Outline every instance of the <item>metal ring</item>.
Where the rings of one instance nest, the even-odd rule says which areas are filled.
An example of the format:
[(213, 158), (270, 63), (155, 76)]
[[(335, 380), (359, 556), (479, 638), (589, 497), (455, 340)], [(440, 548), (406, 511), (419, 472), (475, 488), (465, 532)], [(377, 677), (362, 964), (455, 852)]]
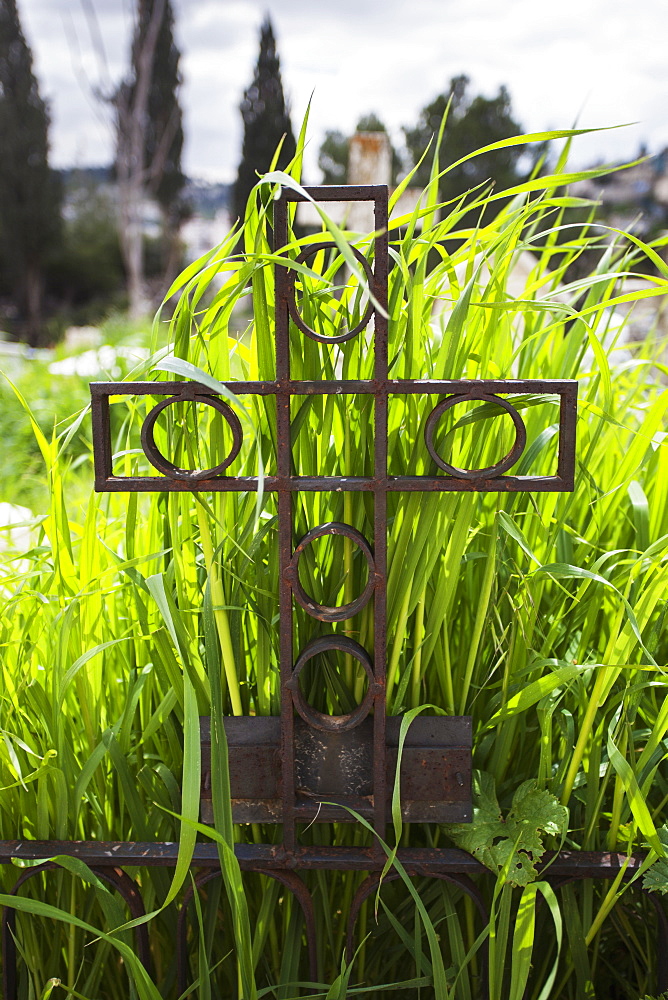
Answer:
[[(481, 893), (477, 886), (467, 875), (415, 869), (411, 868), (405, 863), (409, 875), (435, 878), (454, 885), (462, 890), (474, 903), (484, 924), (489, 924), (490, 918)], [(381, 872), (373, 872), (359, 885), (351, 904), (347, 924), (345, 957), (348, 964), (355, 961), (354, 939), (354, 929), (362, 904), (373, 892), (377, 890), (381, 880)], [(489, 950), (488, 941), (484, 941), (481, 947), (483, 995), (484, 1000), (488, 999), (485, 974), (489, 959)], [(391, 870), (383, 876), (383, 883), (397, 880), (403, 876), (397, 870)]]
[[(346, 620), (354, 616), (368, 603), (375, 588), (375, 564), (372, 551), (365, 537), (355, 527), (339, 522), (328, 522), (306, 532), (295, 548), (291, 561), (285, 571), (285, 576), (289, 581), (296, 601), (309, 615), (322, 621), (330, 622)], [(365, 588), (355, 600), (340, 606), (327, 606), (317, 603), (304, 589), (299, 578), (299, 559), (306, 546), (316, 539), (328, 535), (341, 535), (351, 540), (363, 551), (368, 567), (368, 578)]]
[[(317, 981), (317, 941), (313, 900), (311, 893), (301, 877), (293, 872), (258, 867), (245, 870), (274, 879), (289, 889), (300, 905), (304, 920), (309, 960), (309, 973), (313, 982)], [(218, 869), (199, 873), (185, 891), (177, 921), (177, 988), (181, 996), (188, 990), (187, 920), (188, 908), (196, 892), (203, 888), (209, 882), (222, 876), (222, 870)]]
[[(239, 419), (227, 403), (217, 397), (196, 393), (185, 393), (172, 396), (158, 403), (150, 412), (142, 425), (141, 438), (142, 447), (148, 459), (153, 466), (168, 477), (183, 480), (201, 480), (208, 479), (223, 472), (237, 456), (241, 446), (243, 433)], [(225, 460), (218, 465), (209, 469), (193, 471), (178, 468), (163, 455), (156, 446), (154, 438), (154, 427), (158, 417), (162, 411), (172, 404), (185, 401), (198, 402), (210, 406), (222, 415), (229, 425), (233, 439), (231, 448)]]
[[(481, 391), (474, 391), (463, 394), (450, 396), (438, 403), (428, 416), (425, 428), (425, 441), (429, 453), (438, 466), (444, 471), (457, 478), (469, 480), (478, 480), (491, 478), (501, 474), (513, 466), (519, 459), (526, 445), (526, 428), (518, 411), (504, 398)], [(443, 413), (454, 405), (467, 401), (479, 401), (496, 403), (510, 414), (515, 426), (515, 441), (509, 452), (496, 464), (482, 469), (466, 470), (450, 465), (437, 453), (433, 440), (436, 425)]]
[(274, 879), (289, 889), (300, 905), (304, 919), (305, 933), (307, 943), (309, 962), (309, 972), (312, 982), (316, 982), (318, 978), (317, 945), (317, 938), (313, 898), (311, 893), (301, 877), (294, 872), (276, 870), (265, 868), (255, 869), (258, 873)]
[[(367, 326), (374, 310), (373, 302), (370, 300), (360, 321), (357, 325), (343, 334), (332, 336), (328, 336), (321, 334), (307, 326), (297, 310), (295, 291), (295, 276), (294, 272), (288, 272), (288, 293), (287, 301), (289, 313), (297, 327), (310, 338), (323, 343), (339, 343), (347, 341), (357, 335)], [(335, 243), (327, 242), (322, 242), (308, 246), (296, 259), (296, 263), (303, 263), (320, 250), (338, 249)], [(367, 259), (354, 247), (350, 245), (350, 249), (357, 260), (362, 266), (367, 276), (370, 285), (373, 285), (373, 273)]]
[[(663, 905), (653, 890), (645, 888), (642, 884), (636, 884), (634, 888), (639, 890), (648, 897), (654, 907), (657, 917), (657, 973), (656, 994), (662, 997), (668, 989), (668, 919)], [(618, 874), (618, 869), (609, 868), (603, 874), (600, 869), (595, 873), (592, 869), (573, 875), (559, 877), (558, 869), (549, 868), (539, 875), (548, 881), (552, 888), (558, 890), (572, 883), (587, 880), (613, 880)], [(624, 881), (628, 881), (632, 876), (628, 871), (624, 877)], [(543, 901), (539, 899), (539, 904)]]
[[(301, 717), (312, 727), (323, 731), (336, 732), (348, 731), (358, 726), (369, 713), (374, 701), (376, 685), (372, 662), (368, 653), (359, 643), (347, 636), (333, 634), (310, 641), (303, 649), (294, 667), (292, 675), (286, 686), (292, 693), (294, 704)], [(329, 650), (338, 650), (353, 656), (360, 662), (366, 673), (369, 682), (367, 691), (360, 705), (351, 713), (339, 716), (334, 716), (316, 711), (306, 702), (299, 685), (299, 675), (306, 664), (312, 657)]]
[(222, 873), (220, 869), (201, 872), (197, 874), (185, 890), (177, 918), (176, 941), (176, 982), (179, 995), (183, 995), (188, 989), (188, 962), (187, 939), (188, 925), (187, 921), (188, 907), (196, 891), (204, 887), (208, 882), (220, 877)]
[[(2, 939), (3, 993), (4, 1000), (15, 1000), (18, 994), (16, 928), (16, 909), (10, 906), (4, 906), (0, 922), (0, 935)], [(121, 868), (104, 865), (92, 865), (91, 869), (95, 875), (104, 880), (117, 890), (128, 907), (131, 917), (135, 919), (145, 916), (143, 901), (137, 885)], [(151, 969), (148, 929), (145, 923), (140, 923), (135, 929), (137, 953), (141, 963), (150, 975)], [(50, 870), (65, 870), (55, 861), (50, 860), (22, 872), (8, 895), (17, 896), (22, 885), (32, 877)]]

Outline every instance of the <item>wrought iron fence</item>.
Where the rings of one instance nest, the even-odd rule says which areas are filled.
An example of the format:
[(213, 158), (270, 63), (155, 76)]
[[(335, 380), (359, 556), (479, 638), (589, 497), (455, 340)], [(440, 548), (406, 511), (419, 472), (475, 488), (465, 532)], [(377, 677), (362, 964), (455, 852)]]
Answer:
[[(371, 262), (352, 246), (372, 293), (359, 323), (336, 337), (327, 337), (306, 324), (297, 306), (294, 272), (276, 265), (276, 380), (225, 384), (237, 396), (256, 394), (275, 398), (277, 435), (276, 474), (264, 477), (263, 490), (276, 493), (278, 506), (281, 716), (225, 718), (234, 822), (282, 825), (281, 843), (235, 845), (240, 868), (276, 879), (293, 894), (303, 912), (311, 979), (318, 980), (318, 956), (312, 895), (300, 873), (308, 871), (358, 871), (366, 874), (354, 896), (348, 920), (347, 949), (352, 958), (355, 923), (363, 903), (377, 888), (387, 857), (377, 838), (369, 847), (306, 846), (299, 843), (299, 823), (351, 821), (351, 809), (368, 820), (378, 836), (384, 838), (398, 753), (399, 718), (386, 716), (386, 668), (387, 500), (390, 493), (444, 491), (557, 491), (573, 489), (577, 383), (557, 380), (395, 380), (388, 375), (388, 192), (384, 186), (307, 188), (308, 195), (318, 201), (363, 201), (373, 203), (375, 236)], [(95, 483), (97, 491), (257, 491), (259, 479), (225, 474), (241, 448), (244, 431), (228, 401), (202, 384), (190, 382), (92, 383)], [(422, 715), (411, 724), (401, 760), (402, 816), (405, 823), (467, 822), (471, 819), (471, 718)], [(374, 466), (369, 475), (296, 476), (291, 463), (291, 401), (297, 397), (348, 394), (373, 400)], [(0, 864), (68, 856), (80, 859), (120, 894), (133, 918), (145, 915), (140, 886), (124, 869), (176, 866), (176, 843), (0, 842)], [(465, 402), (493, 403), (511, 417), (516, 437), (511, 448), (497, 464), (481, 469), (461, 469), (447, 462), (437, 449), (436, 427), (447, 409)], [(179, 468), (157, 447), (154, 430), (161, 412), (183, 400), (212, 406), (228, 424), (232, 443), (228, 454), (217, 466), (199, 471)], [(317, 538), (339, 535), (362, 551), (369, 579), (360, 596), (338, 607), (321, 604), (305, 591), (298, 573), (301, 555)], [(290, 369), (291, 323), (303, 336), (327, 343), (340, 343), (371, 329), (375, 370), (371, 380), (294, 381)], [(419, 476), (388, 474), (388, 404), (395, 395), (439, 396), (439, 401), (425, 417), (425, 444), (438, 473)], [(357, 660), (367, 679), (366, 695), (348, 715), (328, 715), (309, 705), (299, 678), (310, 659), (333, 649)], [(559, 448), (553, 475), (527, 476), (511, 474), (527, 445), (526, 428), (512, 396), (527, 393), (551, 393), (559, 398)], [(119, 477), (113, 467), (109, 403), (111, 396), (161, 396), (143, 422), (141, 438), (144, 453), (159, 475)], [(409, 875), (445, 880), (470, 897), (483, 922), (489, 919), (482, 892), (474, 879), (491, 874), (467, 852), (452, 848), (398, 848), (397, 857)], [(373, 504), (373, 539), (367, 538), (351, 524), (332, 522), (314, 525), (295, 542), (292, 504), (299, 491), (369, 493)], [(612, 853), (562, 851), (544, 856), (540, 876), (557, 888), (575, 880), (633, 878), (644, 859)], [(194, 884), (181, 899), (176, 942), (179, 992), (188, 986), (188, 908), (194, 892), (221, 875), (216, 845), (198, 844), (193, 854)], [(7, 906), (2, 919), (4, 1000), (17, 997), (15, 911)], [(371, 652), (347, 635), (326, 629), (328, 624), (348, 620), (373, 601), (373, 639)], [(202, 718), (202, 821), (211, 823), (210, 721)], [(660, 901), (650, 895), (658, 913), (658, 990), (668, 989), (668, 921)], [(293, 647), (293, 617), (295, 604), (321, 625), (321, 634), (297, 651)], [(274, 206), (275, 249), (280, 251), (288, 241), (288, 205), (302, 197), (286, 189)], [(147, 969), (151, 967), (147, 925), (136, 927), (137, 954)], [(59, 867), (47, 860), (23, 872), (11, 891), (14, 895), (34, 875)], [(335, 243), (312, 243), (296, 259), (299, 264)]]

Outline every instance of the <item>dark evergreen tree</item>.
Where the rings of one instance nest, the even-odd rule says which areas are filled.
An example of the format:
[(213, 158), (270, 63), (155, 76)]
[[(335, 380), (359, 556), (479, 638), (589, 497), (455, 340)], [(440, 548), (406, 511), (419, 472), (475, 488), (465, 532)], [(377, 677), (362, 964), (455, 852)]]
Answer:
[(322, 173), (322, 184), (329, 185), (345, 184), (347, 179), (349, 155), (349, 138), (340, 131), (336, 130), (328, 130), (320, 147), (318, 155), (318, 165)]
[(243, 218), (248, 197), (260, 174), (268, 171), (279, 142), (284, 138), (277, 166), (283, 170), (295, 155), (296, 144), (283, 91), (280, 72), (280, 66), (272, 24), (267, 15), (261, 27), (259, 55), (252, 84), (245, 92), (240, 107), (244, 125), (242, 156), (233, 193), (233, 212), (238, 217)]
[(174, 19), (170, 0), (138, 0), (136, 24), (132, 44), (130, 77), (119, 88), (115, 96), (117, 123), (116, 173), (120, 194), (119, 234), (126, 264), (131, 311), (136, 314), (144, 310), (142, 247), (137, 218), (142, 198), (147, 196), (156, 199), (162, 211), (166, 283), (171, 280), (171, 273), (177, 264), (178, 232), (186, 210), (182, 195), (185, 179), (181, 167), (181, 157), (184, 137), (179, 94), (181, 79), (179, 67), (180, 54), (174, 39)]
[[(144, 127), (144, 163), (147, 174), (147, 190), (157, 201), (167, 216), (179, 217), (182, 210), (182, 195), (185, 179), (181, 166), (181, 159), (184, 137), (179, 95), (182, 79), (179, 67), (180, 53), (174, 41), (174, 19), (170, 0), (159, 0), (164, 6), (160, 20), (155, 43)], [(158, 0), (140, 0), (137, 25), (133, 44), (132, 59), (135, 86), (147, 36)]]
[[(469, 78), (464, 75), (451, 78), (449, 91), (438, 96), (422, 110), (418, 123), (414, 128), (404, 128), (407, 146), (414, 163), (417, 163), (433, 135), (437, 135), (449, 99), (451, 104), (439, 153), (441, 169), (475, 150), (503, 139), (522, 134), (522, 127), (513, 117), (510, 95), (503, 85), (494, 98), (486, 98), (480, 95), (472, 98), (469, 92)], [(439, 183), (439, 194), (443, 201), (455, 198), (480, 184), (491, 180), (499, 191), (521, 181), (525, 175), (520, 168), (519, 162), (526, 147), (520, 145), (483, 154), (467, 161), (444, 175)], [(428, 155), (415, 177), (415, 186), (424, 186), (429, 178), (431, 159)]]
[(57, 175), (50, 169), (48, 161), (48, 138), (49, 116), (47, 106), (40, 96), (38, 85), (32, 69), (32, 54), (23, 34), (15, 0), (0, 0), (0, 259), (4, 290), (8, 291), (21, 323), (20, 332), (34, 346), (42, 334), (42, 307), (45, 265), (61, 239), (61, 189)]

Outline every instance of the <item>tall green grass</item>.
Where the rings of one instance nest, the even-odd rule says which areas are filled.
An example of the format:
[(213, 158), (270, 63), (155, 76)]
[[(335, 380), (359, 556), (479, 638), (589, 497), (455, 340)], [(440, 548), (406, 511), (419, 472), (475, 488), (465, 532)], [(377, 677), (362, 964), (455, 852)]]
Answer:
[[(398, 714), (423, 705), (473, 717), (477, 794), (473, 827), (411, 826), (399, 832), (402, 845), (474, 846), (496, 872), (480, 882), (492, 912), (487, 971), (482, 960), (485, 931), (461, 890), (440, 881), (392, 879), (363, 906), (356, 932), (356, 960), (346, 968), (343, 947), (347, 914), (360, 874), (305, 875), (315, 897), (321, 984), (299, 988), (308, 977), (301, 914), (288, 893), (261, 875), (239, 875), (228, 857), (231, 839), (269, 842), (281, 835), (274, 828), (232, 827), (220, 773), (216, 837), (227, 868), (224, 884), (210, 883), (192, 907), (191, 971), (197, 997), (345, 995), (475, 998), (485, 976), (492, 1000), (543, 1000), (638, 996), (653, 989), (656, 960), (651, 907), (635, 885), (583, 883), (554, 892), (533, 878), (529, 853), (555, 848), (663, 852), (666, 781), (665, 624), (668, 545), (665, 346), (651, 329), (645, 341), (617, 350), (625, 328), (614, 307), (644, 293), (626, 293), (624, 281), (645, 256), (659, 268), (650, 293), (668, 292), (660, 248), (605, 229), (562, 230), (566, 211), (584, 205), (567, 194), (566, 147), (554, 170), (503, 195), (482, 189), (451, 205), (436, 205), (438, 165), (415, 213), (391, 220), (389, 305), (391, 378), (579, 378), (577, 483), (573, 494), (455, 494), (391, 496), (389, 505), (388, 712)], [(30, 550), (8, 554), (1, 568), (0, 835), (3, 839), (181, 840), (182, 863), (174, 879), (163, 869), (138, 870), (150, 925), (155, 980), (163, 996), (174, 996), (176, 909), (163, 903), (189, 885), (186, 868), (197, 819), (197, 718), (220, 706), (226, 714), (279, 714), (276, 499), (252, 494), (92, 495), (83, 517), (72, 513), (68, 483), (92, 475), (91, 462), (70, 471), (67, 454), (78, 419), (48, 435), (31, 421), (49, 485), (50, 505), (39, 513)], [(210, 381), (274, 378), (274, 264), (269, 233), (275, 183), (255, 190), (241, 232), (187, 270), (172, 291), (180, 296), (172, 317), (154, 325), (153, 362), (131, 376), (169, 378), (194, 366)], [(74, 871), (33, 878), (22, 894), (77, 917), (80, 923), (20, 915), (21, 998), (48, 996), (54, 976), (53, 996), (157, 996), (133, 964), (127, 930), (93, 942), (95, 926), (110, 930), (124, 918), (107, 891)], [(309, 397), (294, 404), (293, 461), (299, 475), (363, 473), (371, 468), (374, 423), (365, 398)], [(300, 306), (308, 324), (332, 335), (355, 323), (366, 303), (366, 291), (336, 252), (311, 258), (297, 277)], [(211, 410), (171, 406), (155, 433), (160, 448), (188, 467), (212, 467), (228, 451), (228, 431)], [(436, 443), (454, 464), (490, 466), (509, 448), (509, 418), (492, 409), (452, 409)], [(317, 599), (346, 602), (365, 585), (365, 564), (342, 539), (321, 539), (301, 560), (302, 582)], [(292, 378), (372, 377), (371, 333), (336, 346), (313, 342), (291, 331)], [(396, 395), (389, 412), (390, 473), (420, 474), (430, 470), (422, 429), (433, 400)], [(275, 472), (275, 405), (272, 399), (239, 396), (246, 437), (232, 473)], [(533, 395), (521, 400), (530, 446), (516, 471), (541, 475), (554, 470), (558, 411), (554, 397)], [(372, 509), (364, 494), (300, 494), (296, 499), (296, 535), (326, 520), (346, 520), (371, 537)], [(309, 699), (322, 710), (347, 711), (360, 697), (364, 680), (344, 657), (307, 676)], [(138, 432), (151, 401), (118, 401), (111, 406), (117, 472), (149, 472)], [(360, 825), (315, 825), (300, 834), (303, 843), (368, 844), (371, 834)], [(567, 282), (568, 266), (591, 245), (600, 247), (598, 266), (586, 278)], [(368, 609), (337, 627), (369, 646), (373, 627)], [(296, 612), (296, 648), (313, 636), (313, 621)], [(233, 318), (246, 300), (253, 317), (240, 337)], [(348, 233), (346, 237), (371, 259), (372, 238)], [(278, 266), (295, 257), (309, 237), (291, 242)], [(520, 287), (513, 277), (519, 258), (531, 266)], [(473, 207), (480, 217), (475, 229), (461, 228)], [(660, 890), (668, 885), (659, 861), (653, 877)], [(2, 871), (5, 892), (18, 872)]]

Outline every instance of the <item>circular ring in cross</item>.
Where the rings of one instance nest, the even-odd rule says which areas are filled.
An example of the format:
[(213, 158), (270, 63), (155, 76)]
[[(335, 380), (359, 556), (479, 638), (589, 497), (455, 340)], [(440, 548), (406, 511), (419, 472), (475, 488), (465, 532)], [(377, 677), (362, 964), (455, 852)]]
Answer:
[[(354, 327), (342, 334), (331, 336), (324, 335), (314, 330), (305, 323), (297, 308), (295, 290), (295, 274), (289, 271), (288, 278), (288, 293), (287, 304), (290, 315), (297, 327), (311, 339), (324, 343), (341, 343), (353, 338), (367, 326), (374, 312), (373, 302), (369, 300), (361, 320)], [(308, 246), (296, 259), (295, 263), (302, 264), (319, 251), (337, 249), (336, 243), (320, 242)], [(374, 280), (372, 271), (368, 261), (352, 244), (349, 248), (363, 269), (371, 287)]]
[[(329, 622), (346, 620), (353, 617), (369, 602), (376, 585), (375, 564), (371, 548), (365, 537), (356, 529), (350, 525), (339, 522), (327, 522), (308, 531), (300, 540), (295, 549), (291, 560), (285, 572), (285, 577), (289, 580), (296, 602), (311, 616), (319, 620)], [(316, 539), (328, 535), (339, 535), (347, 538), (360, 548), (367, 562), (368, 572), (367, 582), (361, 594), (351, 602), (338, 606), (329, 606), (320, 604), (304, 590), (299, 577), (299, 560), (305, 548)]]
[[(368, 653), (359, 643), (347, 636), (333, 634), (314, 639), (305, 646), (295, 664), (291, 677), (286, 686), (292, 693), (294, 704), (300, 716), (312, 727), (323, 731), (342, 732), (355, 728), (366, 718), (373, 706), (377, 688), (372, 661)], [(311, 707), (304, 697), (299, 684), (299, 676), (308, 661), (315, 656), (332, 650), (336, 650), (352, 656), (362, 665), (368, 680), (367, 690), (361, 703), (351, 713), (340, 715), (332, 715), (318, 711)]]
[[(243, 434), (241, 424), (238, 417), (226, 402), (214, 396), (192, 393), (181, 395), (174, 395), (156, 404), (144, 420), (141, 432), (141, 441), (144, 452), (153, 466), (169, 478), (191, 481), (196, 480), (208, 480), (221, 473), (231, 464), (238, 454), (241, 447)], [(223, 416), (230, 428), (232, 435), (232, 442), (230, 450), (226, 458), (214, 467), (202, 470), (187, 470), (177, 467), (162, 454), (155, 443), (154, 430), (157, 419), (166, 408), (175, 403), (185, 401), (201, 403), (211, 407)]]
[[(471, 480), (484, 480), (499, 476), (517, 463), (526, 445), (526, 429), (520, 414), (509, 401), (497, 395), (476, 390), (463, 394), (458, 394), (450, 396), (438, 403), (430, 413), (425, 426), (425, 442), (430, 455), (440, 469), (457, 478)], [(434, 442), (434, 433), (441, 416), (450, 408), (460, 403), (469, 401), (478, 401), (496, 404), (510, 414), (515, 427), (515, 440), (512, 447), (500, 461), (493, 465), (481, 469), (465, 470), (447, 463), (437, 451)]]

